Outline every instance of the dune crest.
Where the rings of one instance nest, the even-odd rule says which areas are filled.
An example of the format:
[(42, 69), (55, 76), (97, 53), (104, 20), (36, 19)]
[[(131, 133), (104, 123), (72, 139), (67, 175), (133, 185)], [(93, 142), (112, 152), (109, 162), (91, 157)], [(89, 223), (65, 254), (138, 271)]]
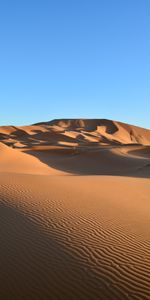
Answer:
[(62, 119), (25, 126), (0, 126), (0, 133), (0, 264), (1, 268), (0, 279), (1, 298), (19, 300), (68, 300), (88, 300), (150, 300), (150, 294), (150, 200), (150, 130), (110, 120)]
[[(21, 126), (17, 127), (13, 126), (4, 126), (0, 127), (0, 142), (10, 147), (19, 150), (11, 153), (12, 157), (16, 152), (16, 170), (23, 168), (25, 172), (32, 171), (33, 173), (60, 174), (101, 175), (114, 175), (142, 177), (149, 177), (149, 172), (150, 134), (150, 130), (144, 129), (136, 126), (125, 124), (120, 122), (103, 119), (60, 119), (47, 122), (39, 123), (28, 126)], [(24, 153), (21, 161), (20, 155)], [(26, 167), (24, 169), (24, 160)], [(10, 170), (10, 166), (6, 169)]]
[[(41, 162), (35, 157), (24, 153), (19, 151), (18, 149), (14, 149), (2, 143), (0, 143), (0, 172), (6, 172), (26, 174), (51, 174), (51, 168)], [(59, 172), (52, 170), (54, 175), (55, 174), (59, 174)]]
[(112, 145), (117, 144), (122, 145), (133, 144), (150, 145), (150, 130), (127, 124), (115, 121), (103, 119), (60, 119), (56, 120), (53, 120), (49, 122), (38, 123), (30, 126), (0, 126), (0, 141), (6, 144), (16, 147), (18, 142), (22, 143), (22, 147), (33, 146), (40, 143), (41, 144), (57, 145), (61, 142), (63, 144), (67, 143), (68, 146), (73, 144), (77, 146), (81, 145)]

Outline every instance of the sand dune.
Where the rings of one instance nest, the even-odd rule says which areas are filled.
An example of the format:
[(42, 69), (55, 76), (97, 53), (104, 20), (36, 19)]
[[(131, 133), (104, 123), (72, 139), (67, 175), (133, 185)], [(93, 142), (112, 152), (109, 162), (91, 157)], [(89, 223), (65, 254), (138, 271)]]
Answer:
[(0, 126), (0, 141), (6, 144), (13, 146), (17, 148), (16, 142), (22, 143), (22, 147), (31, 147), (40, 143), (42, 145), (56, 145), (68, 143), (71, 147), (73, 142), (75, 146), (104, 145), (113, 145), (120, 144), (118, 145), (133, 144), (150, 145), (150, 131), (143, 128), (138, 127), (114, 121), (102, 119), (98, 120), (97, 119), (93, 120), (82, 119), (76, 120), (73, 119), (69, 120), (63, 119), (65, 120), (55, 120), (48, 122), (36, 124), (29, 126), (22, 126), (18, 127), (12, 126)]
[[(36, 157), (22, 153), (21, 152), (17, 150), (0, 143), (0, 172), (9, 172), (13, 173), (30, 174), (51, 174), (51, 168), (44, 164), (39, 161)], [(60, 172), (58, 171), (52, 170), (54, 174), (58, 174)]]
[(36, 124), (29, 126), (0, 126), (0, 241), (1, 245), (0, 254), (0, 286), (2, 299), (23, 300), (29, 299), (44, 300), (54, 299), (67, 300), (87, 299), (92, 300), (121, 300), (127, 299), (150, 300), (150, 163), (150, 130), (109, 120), (69, 120), (65, 119)]

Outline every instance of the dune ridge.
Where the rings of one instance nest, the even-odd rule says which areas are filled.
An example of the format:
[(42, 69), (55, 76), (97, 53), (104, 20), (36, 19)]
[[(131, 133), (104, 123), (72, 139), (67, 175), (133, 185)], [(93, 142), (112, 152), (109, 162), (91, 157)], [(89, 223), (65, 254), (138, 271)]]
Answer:
[(33, 146), (40, 143), (44, 145), (44, 143), (51, 145), (55, 145), (80, 146), (85, 145), (83, 146), (96, 145), (113, 145), (117, 144), (122, 145), (133, 144), (150, 145), (150, 130), (127, 124), (115, 121), (104, 119), (65, 119), (59, 120), (53, 120), (49, 122), (38, 123), (30, 126), (0, 126), (0, 141), (6, 144), (17, 148), (22, 147)]
[(105, 119), (62, 119), (25, 126), (0, 126), (0, 246), (0, 286), (2, 299), (23, 300), (50, 300), (78, 300), (150, 300), (150, 294), (150, 154), (150, 131), (139, 127)]

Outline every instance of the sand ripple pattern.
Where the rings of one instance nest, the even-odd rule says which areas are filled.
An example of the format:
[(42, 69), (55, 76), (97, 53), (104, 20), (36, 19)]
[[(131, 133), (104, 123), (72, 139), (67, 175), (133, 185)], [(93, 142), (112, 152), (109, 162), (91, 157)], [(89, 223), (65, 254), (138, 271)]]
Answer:
[[(44, 176), (8, 175), (0, 175), (0, 237), (1, 249), (0, 264), (1, 268), (0, 277), (1, 299), (34, 299), (38, 300), (61, 299), (119, 300), (123, 299), (140, 300), (150, 300), (150, 239), (142, 233), (142, 230), (133, 230), (139, 221), (134, 219), (131, 212), (117, 209), (117, 203), (111, 204), (98, 193), (91, 199), (90, 189), (99, 188), (97, 184), (92, 183), (87, 190), (82, 188), (77, 190), (76, 183), (83, 181), (86, 187), (87, 177), (69, 177), (61, 178)], [(150, 222), (146, 216), (146, 225)]]

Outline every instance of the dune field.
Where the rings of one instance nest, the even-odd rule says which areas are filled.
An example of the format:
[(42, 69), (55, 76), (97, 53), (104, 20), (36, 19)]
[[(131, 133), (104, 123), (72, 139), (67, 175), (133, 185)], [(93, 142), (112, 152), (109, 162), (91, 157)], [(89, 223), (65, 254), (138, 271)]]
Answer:
[(135, 300), (150, 300), (150, 130), (119, 122), (103, 119), (62, 119), (25, 126), (0, 126), (0, 133), (0, 270), (0, 298), (13, 300), (56, 300), (85, 300), (122, 300), (126, 299)]

